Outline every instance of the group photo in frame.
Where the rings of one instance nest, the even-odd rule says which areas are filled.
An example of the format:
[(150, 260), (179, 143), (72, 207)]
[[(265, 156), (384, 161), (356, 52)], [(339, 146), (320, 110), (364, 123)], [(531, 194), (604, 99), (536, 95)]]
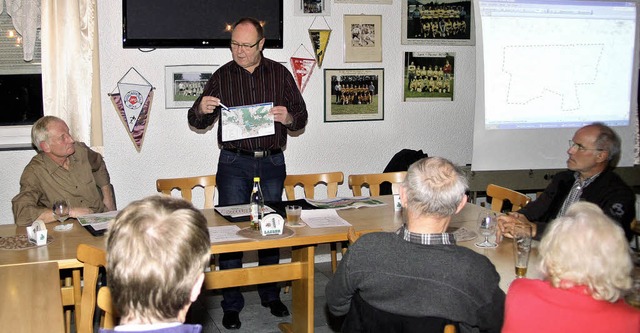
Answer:
[(375, 68), (373, 69), (324, 69), (325, 101), (325, 122), (384, 120), (384, 68)]
[(335, 3), (352, 4), (392, 4), (392, 0), (334, 0)]
[(330, 0), (295, 0), (294, 15), (299, 16), (330, 16)]
[(167, 109), (190, 108), (203, 91), (204, 87), (214, 72), (219, 66), (217, 65), (170, 65), (165, 67), (165, 93), (166, 99), (165, 106)]
[(473, 5), (471, 0), (439, 0), (435, 1), (429, 0), (401, 0), (402, 14), (401, 43), (405, 45), (475, 45)]
[(344, 56), (345, 62), (382, 62), (382, 15), (344, 15)]
[(403, 95), (403, 101), (452, 101), (454, 95), (455, 53), (417, 52), (405, 52)]

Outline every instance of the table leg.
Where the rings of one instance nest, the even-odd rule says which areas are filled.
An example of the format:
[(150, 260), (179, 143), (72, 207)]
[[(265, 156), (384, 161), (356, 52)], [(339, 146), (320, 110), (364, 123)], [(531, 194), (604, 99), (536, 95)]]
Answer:
[(282, 323), (278, 326), (282, 332), (293, 332), (297, 333), (314, 331), (314, 262), (315, 246), (306, 246), (292, 249), (292, 262), (299, 262), (303, 263), (302, 279), (292, 281), (292, 323)]

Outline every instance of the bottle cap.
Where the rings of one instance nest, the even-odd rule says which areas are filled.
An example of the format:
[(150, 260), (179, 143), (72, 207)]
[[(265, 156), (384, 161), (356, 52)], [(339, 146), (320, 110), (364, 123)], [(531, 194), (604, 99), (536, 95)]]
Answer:
[(253, 180), (255, 182), (259, 182), (260, 181), (260, 177), (254, 177)]

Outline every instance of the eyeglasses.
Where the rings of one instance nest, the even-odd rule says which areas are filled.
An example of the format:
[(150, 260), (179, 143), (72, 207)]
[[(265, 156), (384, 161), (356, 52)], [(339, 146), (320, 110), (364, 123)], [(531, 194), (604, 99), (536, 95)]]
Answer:
[(587, 148), (582, 145), (583, 144), (576, 143), (572, 140), (569, 140), (569, 149), (571, 149), (575, 147), (579, 151), (584, 151), (593, 150), (598, 151), (602, 151), (605, 149), (595, 148)]
[(254, 47), (259, 44), (260, 40), (253, 44), (241, 44), (232, 41), (230, 44), (231, 48), (235, 50), (248, 49), (250, 49)]

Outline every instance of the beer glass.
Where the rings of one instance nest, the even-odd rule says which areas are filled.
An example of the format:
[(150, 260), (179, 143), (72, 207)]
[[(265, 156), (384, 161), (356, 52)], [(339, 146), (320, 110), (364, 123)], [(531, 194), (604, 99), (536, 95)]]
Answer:
[(528, 266), (528, 262), (531, 249), (532, 235), (532, 227), (528, 224), (516, 224), (512, 232), (513, 238), (513, 248), (516, 278), (522, 278), (526, 276)]
[(497, 247), (497, 243), (490, 241), (488, 238), (496, 233), (497, 223), (497, 218), (495, 213), (491, 211), (486, 210), (479, 213), (478, 220), (478, 230), (481, 235), (484, 236), (484, 241), (476, 243), (475, 242), (475, 246), (482, 248), (493, 248)]

